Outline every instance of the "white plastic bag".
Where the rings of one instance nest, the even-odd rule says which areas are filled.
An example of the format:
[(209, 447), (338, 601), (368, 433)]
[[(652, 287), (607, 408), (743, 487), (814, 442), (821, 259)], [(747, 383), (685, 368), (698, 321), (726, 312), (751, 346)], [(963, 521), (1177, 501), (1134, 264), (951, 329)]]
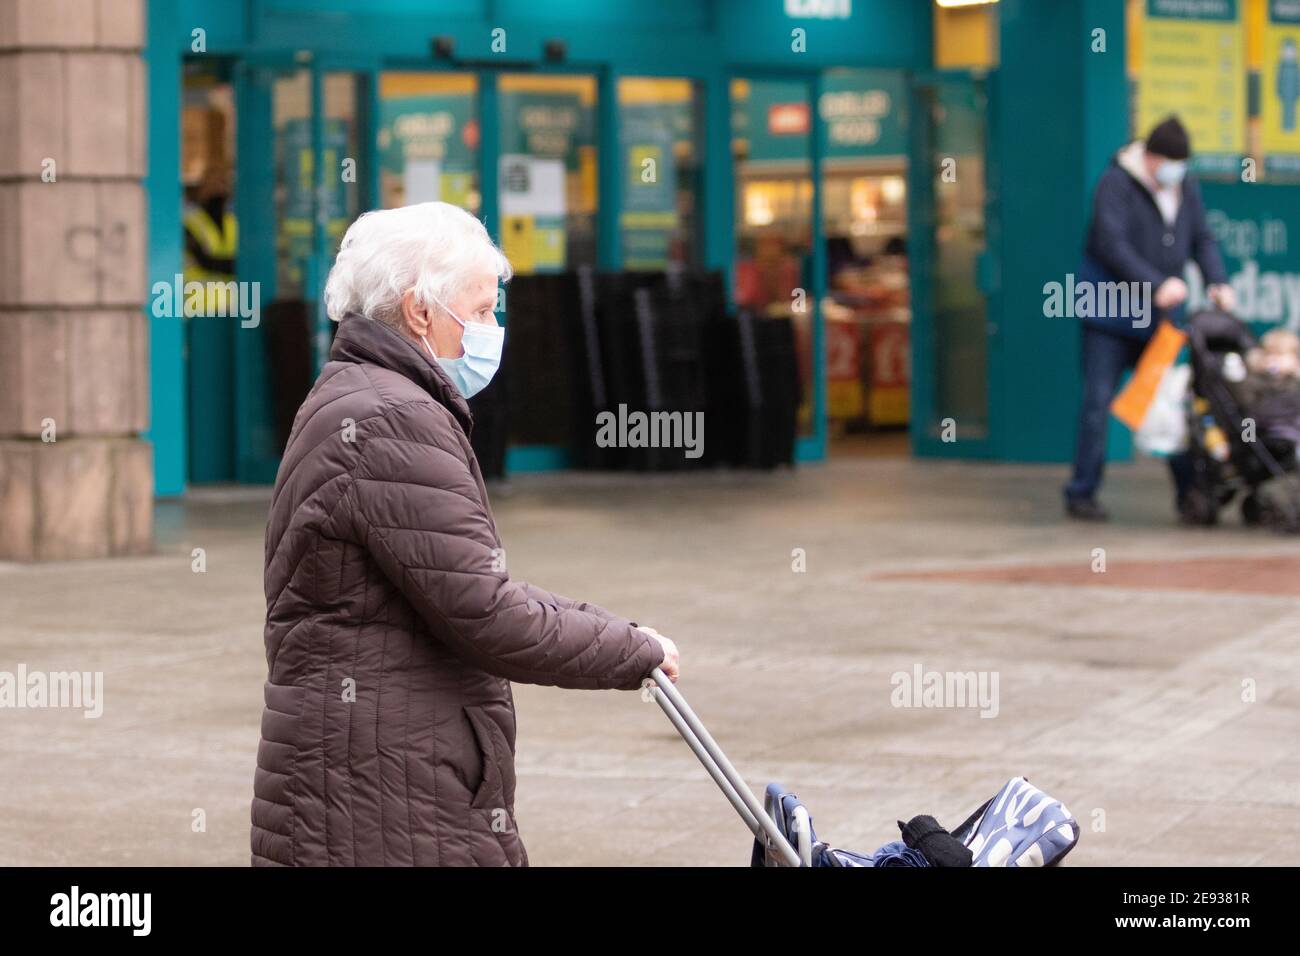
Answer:
[(1191, 370), (1189, 364), (1171, 366), (1164, 374), (1142, 424), (1134, 434), (1134, 443), (1138, 450), (1146, 455), (1167, 456), (1186, 450), (1189, 438), (1186, 403), (1190, 384)]

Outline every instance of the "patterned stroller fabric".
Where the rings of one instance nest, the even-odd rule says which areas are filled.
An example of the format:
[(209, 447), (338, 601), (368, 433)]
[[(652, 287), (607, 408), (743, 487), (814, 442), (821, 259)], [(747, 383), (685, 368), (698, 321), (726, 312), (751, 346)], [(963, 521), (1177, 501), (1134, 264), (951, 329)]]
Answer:
[[(1056, 865), (1075, 845), (1080, 837), (1080, 826), (1061, 802), (1034, 787), (1023, 777), (1015, 777), (951, 834), (972, 851), (974, 867), (1024, 867)], [(930, 867), (923, 853), (899, 841), (887, 843), (869, 855), (832, 847), (818, 840), (808, 814), (806, 826), (807, 840), (811, 850), (811, 867)], [(774, 782), (767, 786), (764, 805), (782, 835), (798, 850), (800, 843), (801, 816), (807, 812), (796, 795)], [(755, 839), (751, 856), (751, 866), (783, 866), (776, 850)]]
[[(871, 854), (862, 854), (847, 850), (834, 848), (818, 840), (809, 814), (807, 821), (807, 835), (811, 850), (810, 866), (817, 867), (926, 867), (930, 864), (920, 851), (907, 847), (901, 840), (886, 844)], [(807, 812), (796, 795), (786, 790), (779, 783), (770, 783), (765, 792), (765, 808), (776, 823), (779, 832), (797, 849), (800, 845), (798, 809)], [(778, 866), (783, 865), (774, 850), (756, 839), (751, 856), (751, 866)]]
[(823, 844), (814, 844), (812, 866), (851, 867), (929, 867), (930, 864), (919, 850), (907, 847), (902, 841), (895, 841), (884, 845), (869, 856), (846, 850), (833, 848)]
[(1058, 863), (1079, 841), (1080, 827), (1065, 805), (1033, 786), (1023, 776), (1012, 779), (989, 801), (952, 833), (972, 850), (974, 867), (1024, 867), (1049, 866)]

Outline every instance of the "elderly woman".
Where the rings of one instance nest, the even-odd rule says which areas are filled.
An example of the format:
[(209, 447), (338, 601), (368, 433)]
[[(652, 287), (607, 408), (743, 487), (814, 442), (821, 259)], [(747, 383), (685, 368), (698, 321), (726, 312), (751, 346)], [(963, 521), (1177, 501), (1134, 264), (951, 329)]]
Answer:
[(511, 681), (584, 689), (636, 689), (657, 665), (675, 681), (679, 659), (672, 641), (594, 605), (571, 600), (511, 578), (469, 437), (472, 421), (466, 399), (488, 383), (499, 363), (503, 334), (494, 317), (499, 282), (509, 279), (509, 265), (478, 220), (455, 206), (434, 202), (365, 214), (348, 229), (325, 290), (328, 313), (338, 324), (330, 359), (296, 417), (275, 485), (265, 545), (267, 683), (252, 807), (251, 858), (255, 865), (528, 865), (515, 820), (515, 717)]

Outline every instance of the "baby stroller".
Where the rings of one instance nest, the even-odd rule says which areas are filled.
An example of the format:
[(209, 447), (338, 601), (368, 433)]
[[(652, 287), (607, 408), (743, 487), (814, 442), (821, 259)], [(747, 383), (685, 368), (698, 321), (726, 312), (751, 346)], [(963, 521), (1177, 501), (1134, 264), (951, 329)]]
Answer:
[[(765, 802), (762, 806), (674, 685), (658, 667), (644, 684), (744, 821), (755, 839), (751, 855), (751, 866), (832, 867), (959, 866), (988, 867), (1054, 866), (1077, 844), (1081, 828), (1065, 806), (1031, 785), (1024, 777), (1015, 777), (949, 835), (930, 817), (918, 817), (908, 824), (899, 824), (908, 842), (889, 843), (870, 855), (834, 848), (817, 839), (809, 812), (795, 795), (774, 782), (767, 787)], [(913, 825), (925, 820), (934, 826), (926, 833)]]
[(1300, 532), (1300, 484), (1297, 480), (1297, 440), (1300, 436), (1300, 391), (1265, 387), (1247, 379), (1245, 357), (1257, 342), (1243, 322), (1226, 313), (1207, 309), (1190, 317), (1187, 327), (1192, 373), (1188, 434), (1193, 482), (1184, 500), (1183, 514), (1193, 524), (1214, 525), (1222, 509), (1240, 495), (1242, 520), (1248, 524), (1264, 524), (1289, 533)]

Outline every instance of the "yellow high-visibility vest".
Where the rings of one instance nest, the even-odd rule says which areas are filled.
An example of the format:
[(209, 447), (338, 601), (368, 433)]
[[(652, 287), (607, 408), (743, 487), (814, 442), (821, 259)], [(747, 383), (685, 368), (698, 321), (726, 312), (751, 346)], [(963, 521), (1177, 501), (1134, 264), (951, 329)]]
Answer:
[[(238, 241), (238, 230), (236, 218), (232, 212), (225, 210), (220, 227), (202, 205), (187, 206), (183, 219), (183, 225), (187, 233), (193, 237), (204, 252), (214, 258), (235, 258)], [(193, 281), (207, 284), (204, 299), (204, 315), (231, 315), (238, 302), (229, 302), (227, 283), (235, 281), (235, 274), (207, 269), (200, 265), (186, 248), (184, 252), (184, 278), (186, 283)]]

